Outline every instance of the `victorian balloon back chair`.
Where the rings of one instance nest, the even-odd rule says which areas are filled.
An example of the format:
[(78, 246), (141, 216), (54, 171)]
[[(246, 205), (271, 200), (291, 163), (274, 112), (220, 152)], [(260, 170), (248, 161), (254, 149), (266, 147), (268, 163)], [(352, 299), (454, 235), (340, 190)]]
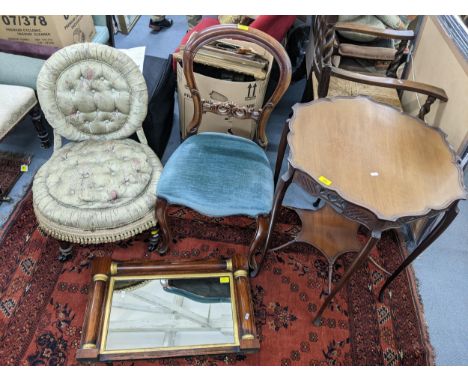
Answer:
[[(165, 166), (157, 188), (156, 214), (161, 230), (161, 241), (158, 250), (161, 254), (166, 252), (171, 241), (171, 234), (167, 216), (167, 208), (170, 203), (188, 207), (206, 216), (217, 217), (240, 215), (256, 218), (256, 232), (249, 248), (249, 263), (251, 269), (256, 269), (255, 252), (261, 248), (266, 237), (268, 222), (272, 206), (274, 188), (272, 171), (264, 149), (267, 145), (266, 126), (272, 111), (288, 88), (291, 77), (291, 65), (287, 53), (278, 41), (261, 31), (243, 26), (229, 25), (216, 25), (193, 35), (186, 45), (183, 56), (183, 68), (194, 106), (193, 118), (188, 126), (189, 136), (174, 152)], [(222, 38), (241, 40), (256, 44), (271, 53), (278, 64), (280, 72), (277, 87), (261, 109), (242, 107), (230, 102), (214, 102), (202, 100), (198, 91), (193, 70), (193, 63), (196, 52), (204, 45)], [(237, 136), (221, 133), (208, 132), (196, 134), (204, 113), (214, 113), (234, 118), (252, 119), (257, 123), (256, 142)]]

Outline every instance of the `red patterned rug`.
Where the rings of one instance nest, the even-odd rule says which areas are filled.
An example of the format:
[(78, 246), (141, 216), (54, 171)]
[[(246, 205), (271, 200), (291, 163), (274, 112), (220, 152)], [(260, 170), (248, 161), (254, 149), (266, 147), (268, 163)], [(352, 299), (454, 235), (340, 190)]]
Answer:
[(30, 156), (21, 154), (6, 152), (0, 152), (0, 194), (6, 196), (14, 185), (22, 173), (21, 170), (21, 165), (29, 165), (31, 158)]
[[(391, 288), (392, 294), (383, 305), (377, 302), (377, 293), (385, 276), (370, 262), (355, 274), (348, 285), (337, 297), (332, 307), (326, 310), (320, 328), (311, 324), (313, 314), (324, 299), (324, 292), (327, 288), (327, 262), (317, 251), (306, 245), (294, 245), (289, 250), (268, 257), (259, 276), (251, 281), (255, 308), (255, 316), (262, 347), (258, 353), (245, 355), (202, 356), (131, 362), (114, 362), (108, 364), (167, 365), (426, 365), (434, 363), (412, 272), (406, 272), (396, 279)], [(58, 246), (56, 240), (42, 237), (38, 230), (29, 195), (22, 203), (0, 242), (0, 365), (76, 365), (75, 354), (79, 345), (90, 280), (90, 261), (97, 256), (111, 256), (116, 259), (157, 257), (146, 252), (147, 235), (143, 234), (130, 241), (113, 244), (76, 248), (74, 259), (62, 264), (57, 260)], [(245, 218), (207, 219), (185, 208), (173, 208), (171, 212), (171, 222), (177, 241), (167, 256), (176, 259), (191, 259), (209, 257), (229, 257), (237, 251), (247, 253), (248, 244), (254, 233), (255, 222)], [(387, 234), (372, 255), (386, 269), (394, 269), (401, 260), (401, 254), (394, 234)], [(298, 229), (298, 219), (293, 211), (282, 209), (274, 245), (289, 239)], [(333, 279), (336, 284), (353, 257), (349, 253), (337, 261)]]

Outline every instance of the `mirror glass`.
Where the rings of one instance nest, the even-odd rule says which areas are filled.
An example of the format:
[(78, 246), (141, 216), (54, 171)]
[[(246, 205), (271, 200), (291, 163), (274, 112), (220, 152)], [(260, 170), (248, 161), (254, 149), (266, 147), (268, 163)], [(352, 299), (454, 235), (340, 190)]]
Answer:
[(232, 280), (230, 274), (215, 277), (205, 275), (201, 277), (184, 276), (132, 279), (115, 277), (111, 279), (106, 321), (104, 325), (103, 352), (144, 349), (213, 346), (238, 344), (236, 316), (233, 301)]

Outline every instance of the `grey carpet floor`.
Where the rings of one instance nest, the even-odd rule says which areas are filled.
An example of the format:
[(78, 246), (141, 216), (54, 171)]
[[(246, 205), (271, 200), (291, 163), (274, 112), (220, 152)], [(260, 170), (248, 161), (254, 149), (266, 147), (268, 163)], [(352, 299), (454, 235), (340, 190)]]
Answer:
[[(468, 365), (468, 296), (466, 292), (468, 288), (468, 202), (462, 202), (460, 215), (447, 230), (414, 264), (420, 292), (423, 303), (431, 341), (436, 353), (436, 365)], [(22, 175), (11, 192), (12, 202), (0, 205), (0, 227), (4, 224), (18, 203), (24, 196), (31, 184), (35, 172), (51, 155), (53, 149), (41, 149), (30, 119), (26, 119), (12, 131), (0, 144), (0, 150), (33, 154), (32, 161), (28, 173)], [(148, 27), (149, 16), (142, 16), (129, 35), (116, 35), (116, 44), (117, 48), (129, 48), (143, 45), (147, 47), (146, 54), (166, 58), (176, 47), (187, 29), (185, 16), (167, 16), (174, 20), (174, 24), (171, 28), (159, 33), (151, 32)], [(289, 115), (291, 106), (300, 100), (304, 83), (299, 82), (290, 88), (270, 119), (268, 134), (271, 143), (267, 152), (270, 162), (274, 166), (280, 134), (285, 121)], [(285, 204), (311, 208), (312, 200), (298, 188), (291, 188), (285, 198)], [(162, 160), (164, 164), (179, 143), (178, 122), (178, 110), (176, 101), (174, 121), (171, 137)]]

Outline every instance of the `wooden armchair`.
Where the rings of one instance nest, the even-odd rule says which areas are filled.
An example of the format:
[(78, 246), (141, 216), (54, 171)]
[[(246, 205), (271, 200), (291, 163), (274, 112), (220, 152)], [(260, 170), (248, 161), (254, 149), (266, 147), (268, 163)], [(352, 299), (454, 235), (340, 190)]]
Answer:
[[(263, 148), (267, 145), (266, 128), (270, 114), (288, 88), (291, 78), (291, 64), (287, 53), (278, 41), (261, 31), (247, 27), (239, 28), (235, 25), (216, 25), (194, 34), (185, 47), (183, 58), (183, 68), (194, 106), (193, 118), (188, 127), (188, 136), (171, 156), (165, 166), (157, 187), (156, 215), (161, 229), (161, 241), (158, 251), (162, 254), (166, 252), (171, 241), (171, 234), (167, 219), (167, 210), (168, 204), (184, 205), (206, 216), (219, 217), (241, 215), (256, 218), (257, 229), (249, 249), (249, 265), (252, 270), (257, 269), (254, 256), (257, 250), (262, 248), (266, 235), (273, 199), (273, 176), (267, 156)], [(231, 102), (213, 102), (202, 100), (196, 85), (193, 70), (193, 63), (196, 52), (204, 45), (222, 38), (229, 38), (251, 42), (257, 44), (271, 53), (277, 62), (280, 72), (278, 84), (271, 97), (261, 109), (240, 107)], [(196, 134), (204, 113), (211, 113), (243, 119), (252, 119), (257, 123), (256, 137), (257, 143), (242, 137), (222, 133), (208, 132)]]
[[(437, 87), (413, 81), (397, 78), (397, 70), (404, 61), (404, 52), (409, 42), (413, 40), (415, 36), (413, 31), (409, 30), (402, 31), (386, 29), (384, 30), (354, 23), (337, 22), (337, 16), (316, 16), (313, 27), (314, 54), (309, 82), (309, 95), (304, 97), (304, 102), (314, 97), (367, 95), (376, 100), (396, 107), (401, 108), (399, 92), (405, 90), (428, 96), (421, 108), (417, 117), (423, 119), (436, 99), (445, 102), (449, 99), (444, 90)], [(342, 69), (333, 65), (331, 58), (335, 55), (346, 54), (346, 50), (340, 49), (339, 41), (336, 37), (336, 31), (343, 31), (363, 33), (383, 38), (394, 39), (400, 41), (393, 59), (387, 70), (385, 77), (365, 74)], [(316, 94), (312, 91), (316, 87)], [(382, 50), (387, 48), (377, 48)]]
[[(413, 30), (399, 30), (378, 28), (354, 22), (338, 22), (334, 22), (335, 30), (335, 53), (340, 59), (341, 65), (341, 58), (350, 57), (356, 59), (363, 59), (369, 61), (383, 61), (389, 63), (386, 70), (385, 77), (398, 78), (397, 70), (403, 65), (407, 56), (407, 48), (415, 38), (415, 34)], [(374, 18), (378, 22), (382, 21), (376, 16), (366, 16), (369, 18)], [(369, 38), (375, 38), (375, 40), (363, 42)], [(331, 17), (327, 18), (332, 22), (334, 21)], [(335, 66), (340, 66), (335, 62)], [(398, 18), (396, 15), (392, 18)]]

